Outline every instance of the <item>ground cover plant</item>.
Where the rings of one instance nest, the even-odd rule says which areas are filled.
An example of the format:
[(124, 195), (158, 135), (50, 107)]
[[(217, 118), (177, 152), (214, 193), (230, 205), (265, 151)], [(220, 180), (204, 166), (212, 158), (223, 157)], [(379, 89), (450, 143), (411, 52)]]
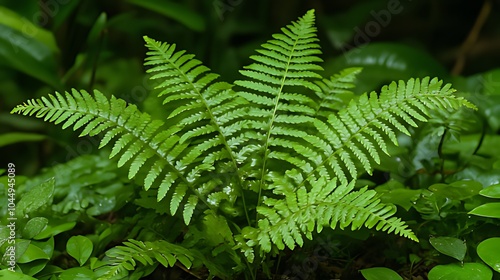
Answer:
[[(313, 10), (275, 34), (251, 56), (252, 63), (242, 69), (236, 81), (228, 83), (191, 55), (171, 44), (144, 37), (147, 50), (145, 65), (155, 89), (151, 91), (146, 105), (134, 104), (101, 90), (74, 90), (43, 95), (15, 107), (11, 113), (31, 116), (74, 130), (82, 137), (91, 136), (103, 151), (95, 154), (84, 155), (46, 169), (37, 176), (16, 178), (16, 274), (2, 269), (2, 275), (22, 279), (238, 279), (323, 279), (328, 276), (349, 279), (491, 279), (498, 276), (498, 225), (498, 155), (490, 152), (498, 139), (491, 131), (498, 130), (497, 118), (490, 114), (492, 105), (488, 99), (458, 92), (438, 78), (412, 78), (391, 82), (375, 91), (356, 94), (358, 79), (364, 73), (361, 67), (344, 68), (329, 76), (325, 76)], [(8, 268), (10, 228), (3, 225), (0, 231), (4, 255), (2, 268)], [(2, 170), (5, 198), (17, 165), (13, 164)], [(2, 205), (1, 213), (9, 213), (9, 205)], [(488, 96), (491, 89), (485, 87), (483, 96)], [(366, 244), (375, 250), (364, 251)], [(382, 257), (370, 255), (382, 251)], [(483, 77), (497, 77), (495, 72)], [(468, 80), (467, 87), (476, 86)]]

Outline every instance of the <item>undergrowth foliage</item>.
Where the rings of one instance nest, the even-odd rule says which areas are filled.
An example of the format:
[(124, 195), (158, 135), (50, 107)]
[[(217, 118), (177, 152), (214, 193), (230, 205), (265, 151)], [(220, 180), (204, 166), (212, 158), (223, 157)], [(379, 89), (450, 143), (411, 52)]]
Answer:
[[(284, 249), (303, 245), (304, 238), (313, 239), (313, 232), (321, 232), (324, 227), (357, 229), (365, 227), (400, 235), (416, 241), (417, 237), (400, 218), (394, 217), (396, 206), (383, 204), (375, 191), (367, 188), (355, 189), (354, 185), (360, 173), (372, 171), (391, 142), (397, 145), (397, 132), (409, 134), (408, 126), (417, 127), (417, 121), (426, 122), (432, 110), (452, 111), (462, 106), (475, 107), (464, 99), (453, 95), (454, 89), (435, 78), (411, 79), (384, 86), (379, 94), (372, 92), (355, 98), (349, 91), (360, 69), (351, 68), (329, 78), (321, 77), (321, 53), (314, 25), (314, 11), (309, 11), (306, 15), (284, 28), (250, 57), (254, 62), (241, 70), (242, 78), (233, 85), (222, 81), (191, 54), (176, 50), (176, 46), (144, 37), (148, 51), (145, 64), (158, 82), (158, 94), (165, 107), (165, 119), (157, 120), (139, 111), (137, 107), (113, 96), (109, 98), (97, 90), (91, 94), (83, 90), (55, 94), (29, 101), (13, 109), (12, 113), (30, 115), (81, 131), (80, 136), (103, 134), (100, 147), (112, 146), (110, 157), (118, 157), (118, 166), (127, 166), (129, 179), (141, 177), (145, 191), (154, 190), (158, 202), (167, 201), (169, 215), (181, 215), (186, 225), (206, 219), (221, 219), (228, 231), (232, 246), (228, 250), (237, 250), (248, 264)], [(152, 265), (153, 259), (168, 267), (178, 260), (187, 267), (192, 255), (187, 251), (179, 254), (180, 247), (167, 246), (167, 241), (148, 243), (133, 240), (109, 252), (110, 270), (102, 275), (114, 275), (135, 268), (135, 259), (146, 265)], [(347, 105), (343, 101), (346, 95), (352, 100)], [(210, 273), (218, 275), (218, 269)]]

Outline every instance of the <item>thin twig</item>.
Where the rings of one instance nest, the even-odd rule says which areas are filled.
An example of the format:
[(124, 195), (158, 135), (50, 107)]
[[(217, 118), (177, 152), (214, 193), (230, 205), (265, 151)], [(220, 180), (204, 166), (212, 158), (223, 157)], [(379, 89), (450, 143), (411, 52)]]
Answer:
[(452, 74), (457, 75), (461, 73), (464, 67), (467, 54), (473, 46), (477, 40), (480, 32), (489, 15), (491, 11), (492, 5), (491, 0), (485, 0), (477, 18), (465, 41), (463, 43), (457, 56), (457, 59), (453, 68), (451, 72)]

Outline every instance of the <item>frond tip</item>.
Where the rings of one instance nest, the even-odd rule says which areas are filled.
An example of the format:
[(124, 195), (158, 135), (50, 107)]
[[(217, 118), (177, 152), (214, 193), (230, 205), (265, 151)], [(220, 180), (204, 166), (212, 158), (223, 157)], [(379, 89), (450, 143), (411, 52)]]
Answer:
[(464, 98), (453, 95), (454, 89), (448, 84), (443, 86), (443, 82), (436, 78), (432, 80), (428, 77), (422, 79), (411, 79), (406, 82), (402, 81), (392, 83), (382, 88), (380, 95), (374, 92), (362, 95), (357, 99), (351, 100), (348, 106), (342, 109), (336, 114), (330, 114), (327, 120), (315, 119), (313, 123), (317, 130), (318, 137), (330, 144), (323, 154), (323, 165), (319, 165), (309, 176), (321, 171), (326, 167), (344, 184), (348, 183), (351, 179), (356, 179), (360, 168), (371, 174), (374, 163), (380, 163), (380, 152), (388, 154), (386, 138), (397, 145), (397, 133), (401, 132), (409, 135), (408, 126), (417, 127), (417, 121), (426, 122), (430, 116), (428, 111), (433, 110), (453, 111), (462, 106), (470, 108), (476, 108)]

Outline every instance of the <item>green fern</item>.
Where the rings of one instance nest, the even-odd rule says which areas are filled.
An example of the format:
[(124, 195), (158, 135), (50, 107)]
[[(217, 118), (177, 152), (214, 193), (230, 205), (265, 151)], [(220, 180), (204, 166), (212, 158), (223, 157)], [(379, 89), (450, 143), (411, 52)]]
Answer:
[(217, 265), (209, 261), (200, 253), (194, 250), (189, 250), (181, 246), (161, 240), (150, 242), (144, 242), (130, 239), (121, 246), (117, 246), (107, 251), (104, 261), (96, 271), (97, 274), (100, 275), (99, 280), (115, 279), (122, 279), (127, 276), (129, 271), (135, 271), (139, 265), (144, 266), (151, 266), (159, 263), (165, 267), (173, 267), (178, 262), (184, 267), (188, 269), (200, 262), (212, 271), (216, 273), (220, 270)]
[[(243, 219), (238, 219), (239, 212), (234, 210), (232, 225), (236, 247), (240, 249), (248, 262), (254, 262), (256, 250), (263, 257), (270, 252), (303, 245), (303, 236), (310, 239), (325, 227), (358, 229), (363, 226), (418, 240), (406, 224), (394, 216), (396, 207), (381, 203), (375, 191), (364, 188), (355, 191), (352, 186), (361, 172), (372, 172), (374, 164), (379, 163), (381, 153), (388, 153), (388, 142), (397, 143), (397, 133), (409, 134), (407, 126), (417, 126), (417, 121), (427, 121), (431, 110), (453, 111), (462, 106), (474, 108), (469, 102), (452, 94), (454, 90), (437, 79), (412, 79), (384, 86), (379, 96), (374, 92), (356, 97), (349, 91), (360, 69), (348, 69), (325, 80), (319, 73), (320, 51), (316, 34), (314, 11), (309, 11), (306, 15), (284, 28), (251, 57), (255, 61), (241, 71), (243, 78), (232, 85), (218, 81), (218, 77), (191, 55), (175, 50), (175, 45), (163, 43), (144, 37), (149, 50), (146, 62), (153, 79), (159, 81), (158, 91), (168, 113), (165, 120), (154, 120), (147, 114), (113, 96), (109, 99), (97, 90), (92, 97), (88, 92), (74, 90), (70, 93), (52, 95), (17, 106), (12, 112), (36, 117), (77, 130), (82, 129), (81, 136), (103, 133), (100, 148), (114, 142), (110, 157), (119, 157), (118, 166), (128, 165), (129, 179), (144, 173), (145, 190), (156, 189), (157, 200), (167, 199), (171, 216), (181, 210), (186, 225), (191, 222), (196, 209), (210, 208), (212, 213), (228, 213), (223, 206), (241, 207)], [(115, 253), (128, 256), (115, 271), (131, 270), (135, 260), (151, 266), (149, 259), (122, 248)], [(147, 246), (141, 243), (128, 247), (143, 252)]]
[[(144, 187), (147, 191), (153, 185), (158, 188), (158, 200), (162, 199), (175, 183), (175, 190), (172, 195), (170, 206), (170, 211), (172, 215), (176, 213), (190, 186), (192, 186), (184, 172), (180, 171), (180, 167), (174, 156), (183, 151), (188, 146), (179, 142), (180, 137), (176, 134), (180, 129), (177, 125), (166, 128), (164, 122), (159, 120), (152, 120), (148, 114), (139, 112), (135, 105), (127, 105), (125, 101), (112, 96), (109, 100), (100, 92), (95, 89), (93, 97), (85, 91), (72, 90), (71, 95), (67, 92), (63, 95), (57, 92), (47, 98), (43, 97), (38, 100), (30, 100), (22, 106), (16, 107), (12, 112), (21, 112), (26, 115), (33, 115), (56, 124), (63, 123), (63, 129), (72, 126), (74, 130), (83, 128), (80, 136), (104, 134), (99, 147), (103, 147), (114, 141), (113, 147), (111, 151), (110, 158), (120, 155), (117, 166), (122, 166), (130, 161), (129, 178), (136, 176), (140, 170), (145, 170), (147, 174), (144, 181)], [(184, 208), (184, 219), (188, 224), (199, 197), (195, 194), (191, 194)]]

